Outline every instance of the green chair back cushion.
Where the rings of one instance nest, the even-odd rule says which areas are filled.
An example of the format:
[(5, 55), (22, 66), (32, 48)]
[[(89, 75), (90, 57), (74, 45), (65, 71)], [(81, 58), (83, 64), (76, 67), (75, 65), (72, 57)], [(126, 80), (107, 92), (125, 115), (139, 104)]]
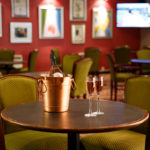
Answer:
[[(137, 53), (137, 58), (142, 59), (150, 59), (150, 50), (146, 49), (144, 49), (137, 51), (136, 55)], [(150, 64), (141, 64), (142, 68), (142, 73), (150, 73)]]
[(8, 50), (0, 50), (0, 61), (12, 61), (14, 56), (14, 50), (10, 50), (6, 49)]
[(63, 67), (63, 72), (67, 74), (72, 74), (73, 72), (73, 67), (75, 62), (80, 59), (80, 56), (75, 54), (70, 54), (68, 55), (64, 55), (63, 58), (63, 64), (62, 69)]
[[(147, 110), (149, 113), (150, 111), (150, 91), (149, 93), (150, 85), (150, 76), (142, 76), (140, 77), (132, 78), (127, 81), (125, 93), (125, 99), (128, 104), (130, 104), (135, 105)], [(146, 133), (147, 129), (147, 122), (145, 122), (145, 123), (135, 128), (134, 129), (139, 132)]]
[(73, 77), (75, 81), (76, 85), (76, 89), (71, 91), (71, 95), (74, 96), (78, 96), (86, 94), (86, 77), (87, 77), (90, 70), (90, 68), (92, 65), (92, 60), (89, 58), (84, 58), (79, 60), (75, 63), (73, 73)]
[(129, 64), (129, 61), (130, 57), (129, 59), (130, 53), (130, 48), (127, 46), (119, 46), (121, 47), (117, 47), (114, 49), (114, 53), (116, 64), (120, 64), (125, 65)]
[(48, 132), (44, 132), (29, 130), (25, 130), (23, 131), (15, 132), (10, 134), (6, 134), (5, 137), (6, 150), (67, 150), (67, 136), (66, 134), (52, 133)]
[(107, 53), (106, 56), (109, 66), (110, 70), (111, 80), (114, 81), (115, 81), (115, 75), (114, 64), (113, 59), (111, 55), (112, 54)]
[(81, 137), (81, 142), (85, 150), (145, 150), (145, 137), (147, 137), (143, 134), (128, 130), (119, 130), (117, 131), (107, 132), (92, 134), (85, 136)]
[(90, 69), (90, 72), (94, 72), (99, 71), (99, 65), (101, 52), (99, 48), (95, 47), (87, 47), (87, 49), (86, 47), (84, 51), (85, 53), (85, 57), (91, 58), (93, 62), (93, 63)]
[(36, 70), (35, 71), (36, 67), (36, 63), (38, 52), (39, 51), (35, 50), (33, 51), (29, 54), (28, 65), (28, 71), (31, 72), (35, 72)]
[[(14, 75), (12, 76), (8, 76), (0, 78), (0, 108), (1, 110), (7, 107), (12, 107), (10, 106), (16, 105), (22, 103), (34, 101), (38, 100), (38, 87), (37, 80), (33, 78), (24, 76), (20, 76)], [(8, 133), (16, 131), (21, 129), (19, 127), (8, 123), (5, 123), (5, 133)]]

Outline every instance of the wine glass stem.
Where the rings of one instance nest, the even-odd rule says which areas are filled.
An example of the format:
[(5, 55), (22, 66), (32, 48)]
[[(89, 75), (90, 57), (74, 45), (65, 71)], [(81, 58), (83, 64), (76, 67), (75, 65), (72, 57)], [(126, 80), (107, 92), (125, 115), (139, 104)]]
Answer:
[(97, 97), (98, 95), (97, 107), (97, 112), (100, 112), (100, 95), (98, 93)]
[(90, 94), (89, 96), (89, 113), (91, 116), (92, 112), (92, 99)]

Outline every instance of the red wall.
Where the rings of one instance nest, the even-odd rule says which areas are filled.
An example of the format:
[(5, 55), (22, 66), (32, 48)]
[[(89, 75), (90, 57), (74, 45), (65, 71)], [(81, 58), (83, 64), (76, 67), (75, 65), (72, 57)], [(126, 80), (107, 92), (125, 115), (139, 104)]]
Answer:
[[(107, 61), (105, 57), (105, 53), (111, 52), (113, 48), (119, 45), (129, 45), (133, 51), (139, 49), (140, 43), (140, 29), (130, 28), (129, 29), (125, 28), (116, 28), (116, 21), (115, 23), (116, 15), (116, 10), (115, 12), (117, 2), (131, 2), (131, 0), (87, 0), (87, 21), (78, 22), (73, 21), (69, 21), (69, 0), (30, 0), (30, 18), (11, 18), (11, 7), (10, 0), (0, 0), (2, 4), (2, 25), (3, 35), (0, 39), (0, 48), (7, 48), (14, 49), (16, 54), (23, 54), (24, 60), (27, 60), (29, 52), (35, 48), (39, 50), (39, 54), (37, 59), (36, 70), (39, 71), (45, 71), (49, 70), (50, 66), (50, 61), (49, 57), (50, 51), (52, 47), (56, 47), (60, 49), (61, 59), (63, 55), (67, 54), (80, 52), (84, 51), (84, 47), (93, 46), (99, 47), (102, 51), (101, 59), (100, 62), (100, 66), (108, 67)], [(38, 30), (38, 5), (53, 4), (56, 6), (64, 6), (64, 39), (39, 39)], [(109, 39), (92, 39), (92, 8), (100, 6), (98, 4), (105, 4), (108, 9), (113, 9), (113, 38)], [(14, 44), (10, 43), (10, 22), (32, 22), (32, 37), (33, 35), (32, 43), (26, 44)], [(86, 25), (86, 40), (85, 44), (77, 44), (75, 45), (71, 43), (71, 24), (74, 24), (83, 23)], [(138, 0), (132, 0), (132, 2), (136, 2)]]

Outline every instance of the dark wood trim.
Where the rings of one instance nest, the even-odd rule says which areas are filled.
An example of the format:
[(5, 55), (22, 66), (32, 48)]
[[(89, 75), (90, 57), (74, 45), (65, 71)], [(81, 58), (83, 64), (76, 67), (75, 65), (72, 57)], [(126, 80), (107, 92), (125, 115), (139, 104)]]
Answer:
[(4, 131), (2, 119), (0, 114), (0, 150), (5, 150), (5, 146), (4, 133)]

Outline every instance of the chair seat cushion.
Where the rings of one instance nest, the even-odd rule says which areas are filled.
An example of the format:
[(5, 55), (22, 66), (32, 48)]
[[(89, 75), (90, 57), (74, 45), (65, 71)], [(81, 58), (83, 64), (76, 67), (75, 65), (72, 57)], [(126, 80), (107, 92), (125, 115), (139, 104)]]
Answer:
[(144, 150), (145, 148), (145, 140), (146, 136), (143, 134), (136, 132), (128, 130), (117, 130), (119, 131), (106, 132), (102, 133), (98, 133), (85, 136), (84, 135), (81, 139), (81, 141), (85, 149), (86, 150)]
[(116, 73), (116, 80), (119, 82), (123, 82), (128, 78), (136, 75), (132, 73)]
[(29, 130), (25, 130), (23, 131), (15, 132), (10, 134), (6, 134), (5, 137), (6, 150), (67, 150), (67, 135), (65, 134), (54, 133), (48, 132), (44, 132)]

